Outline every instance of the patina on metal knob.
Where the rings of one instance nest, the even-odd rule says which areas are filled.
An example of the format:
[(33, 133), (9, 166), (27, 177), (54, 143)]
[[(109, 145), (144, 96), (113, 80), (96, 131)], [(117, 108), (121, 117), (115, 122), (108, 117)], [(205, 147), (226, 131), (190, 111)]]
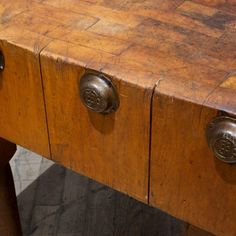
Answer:
[(4, 70), (5, 64), (4, 56), (2, 52), (0, 50), (0, 72), (2, 72)]
[(102, 74), (88, 73), (86, 73), (81, 77), (80, 82), (80, 96), (82, 101), (86, 107), (93, 111), (104, 114), (109, 114), (117, 110), (119, 106), (119, 97), (113, 84), (111, 80)]
[(234, 118), (229, 117), (225, 116), (221, 116), (214, 118), (208, 125), (206, 131), (207, 140), (210, 148), (211, 148), (215, 156), (222, 161), (228, 163), (236, 163), (236, 119)]

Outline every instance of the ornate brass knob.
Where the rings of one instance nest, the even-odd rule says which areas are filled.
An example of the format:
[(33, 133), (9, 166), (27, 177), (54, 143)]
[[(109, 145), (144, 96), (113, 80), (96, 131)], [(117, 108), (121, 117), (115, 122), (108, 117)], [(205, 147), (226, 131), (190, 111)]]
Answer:
[(217, 117), (211, 121), (208, 125), (206, 132), (207, 139), (209, 147), (211, 148), (215, 156), (222, 161), (228, 163), (236, 163), (236, 119), (230, 117), (222, 116), (221, 117)]
[(119, 98), (114, 85), (113, 84), (110, 79), (101, 74), (87, 73), (81, 77), (80, 82), (80, 95), (81, 99), (85, 106), (91, 110), (99, 113), (108, 114), (113, 112), (117, 110), (119, 106)]
[(4, 69), (5, 65), (4, 56), (2, 52), (0, 50), (0, 71), (1, 73)]

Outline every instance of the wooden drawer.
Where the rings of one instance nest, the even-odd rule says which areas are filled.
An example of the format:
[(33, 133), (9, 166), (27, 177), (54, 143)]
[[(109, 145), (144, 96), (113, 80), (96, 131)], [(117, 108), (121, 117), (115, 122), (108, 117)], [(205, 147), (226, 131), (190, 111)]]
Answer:
[[(42, 70), (45, 92), (50, 141), (53, 160), (61, 164), (98, 181), (130, 195), (142, 201), (147, 202), (148, 191), (149, 147), (150, 111), (150, 106), (152, 91), (152, 87), (138, 86), (122, 80), (122, 78), (111, 78), (117, 90), (120, 101), (120, 105), (117, 111), (111, 114), (104, 115), (91, 111), (84, 106), (80, 99), (79, 86), (80, 79), (86, 70), (83, 64), (94, 70), (99, 71), (107, 62), (112, 61), (111, 55), (104, 53), (97, 55), (98, 51), (93, 49), (89, 49), (85, 47), (69, 45), (60, 41), (54, 41), (43, 51), (41, 56)], [(66, 58), (69, 52), (70, 57)]]
[[(150, 204), (170, 213), (170, 214), (207, 230), (217, 235), (236, 235), (236, 206), (235, 202), (236, 190), (236, 166), (225, 163), (214, 157), (213, 153), (208, 146), (206, 138), (206, 129), (208, 125), (215, 117), (220, 115), (218, 108), (225, 104), (224, 110), (233, 112), (235, 108), (234, 102), (227, 101), (229, 93), (235, 96), (236, 91), (232, 86), (226, 87), (230, 79), (227, 80), (210, 93), (207, 100), (192, 103), (190, 99), (178, 99), (174, 97), (168, 84), (171, 76), (170, 73), (169, 78), (160, 85), (155, 91), (153, 99), (152, 138), (151, 156), (150, 191)], [(221, 77), (226, 78), (219, 72), (207, 76), (215, 81)], [(165, 90), (168, 86), (169, 95), (164, 95)], [(192, 90), (200, 98), (200, 91)], [(201, 77), (201, 71), (198, 67), (198, 72), (196, 76)], [(184, 95), (187, 96), (187, 91), (192, 92), (186, 88)], [(191, 78), (195, 78), (193, 70)], [(184, 76), (183, 70), (181, 71), (182, 78)], [(207, 89), (207, 84), (203, 87)], [(176, 72), (174, 78), (178, 75)], [(208, 108), (209, 104), (212, 108)]]
[[(49, 136), (52, 158), (63, 165), (143, 201), (158, 207), (193, 224), (220, 235), (236, 235), (236, 228), (234, 221), (236, 217), (235, 197), (235, 166), (226, 164), (216, 160), (208, 146), (205, 136), (206, 125), (221, 111), (236, 115), (236, 76), (228, 80), (229, 75), (236, 71), (235, 57), (236, 21), (234, 4), (230, 0), (223, 3), (197, 0), (193, 1), (128, 1), (124, 4), (112, 0), (110, 5), (105, 1), (78, 1), (45, 0), (29, 2), (24, 0), (18, 7), (20, 11), (10, 11), (4, 3), (0, 5), (3, 20), (0, 24), (1, 36), (1, 49), (6, 57), (6, 67), (0, 82), (0, 133), (3, 137), (44, 155), (49, 154), (48, 141)], [(120, 107), (116, 112), (109, 115), (102, 115), (90, 111), (80, 102), (79, 83), (86, 70), (92, 70), (109, 75), (117, 90), (120, 100)], [(45, 117), (42, 87), (40, 76), (42, 77), (47, 117)], [(16, 16), (10, 21), (12, 14)]]
[[(4, 70), (0, 73), (0, 136), (6, 139), (23, 146), (40, 154), (49, 157), (50, 155), (47, 130), (42, 84), (40, 70), (39, 55), (38, 51), (45, 43), (42, 36), (40, 41), (38, 35), (31, 32), (19, 30), (15, 27), (10, 27), (5, 30), (1, 31), (0, 50), (4, 56), (5, 66)], [(27, 41), (27, 47), (22, 45)], [(17, 44), (16, 41), (22, 42)]]

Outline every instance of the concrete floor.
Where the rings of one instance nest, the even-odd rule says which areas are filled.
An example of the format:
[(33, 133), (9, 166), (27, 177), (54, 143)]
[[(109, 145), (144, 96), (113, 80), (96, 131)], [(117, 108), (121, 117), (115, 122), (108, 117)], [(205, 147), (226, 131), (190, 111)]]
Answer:
[(186, 224), (156, 209), (147, 206), (125, 195), (113, 190), (90, 179), (77, 174), (20, 147), (11, 162), (18, 202), (18, 204), (24, 236), (100, 236), (124, 235), (131, 236), (151, 236), (155, 235), (172, 236), (178, 236), (183, 235), (186, 229)]

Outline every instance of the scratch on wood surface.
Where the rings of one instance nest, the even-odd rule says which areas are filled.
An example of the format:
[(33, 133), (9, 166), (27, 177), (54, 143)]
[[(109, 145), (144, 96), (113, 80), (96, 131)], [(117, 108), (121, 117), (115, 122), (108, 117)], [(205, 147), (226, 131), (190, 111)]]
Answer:
[(231, 89), (236, 90), (236, 73), (234, 72), (235, 73), (230, 73), (230, 74), (226, 80), (219, 86), (223, 88), (227, 88)]

